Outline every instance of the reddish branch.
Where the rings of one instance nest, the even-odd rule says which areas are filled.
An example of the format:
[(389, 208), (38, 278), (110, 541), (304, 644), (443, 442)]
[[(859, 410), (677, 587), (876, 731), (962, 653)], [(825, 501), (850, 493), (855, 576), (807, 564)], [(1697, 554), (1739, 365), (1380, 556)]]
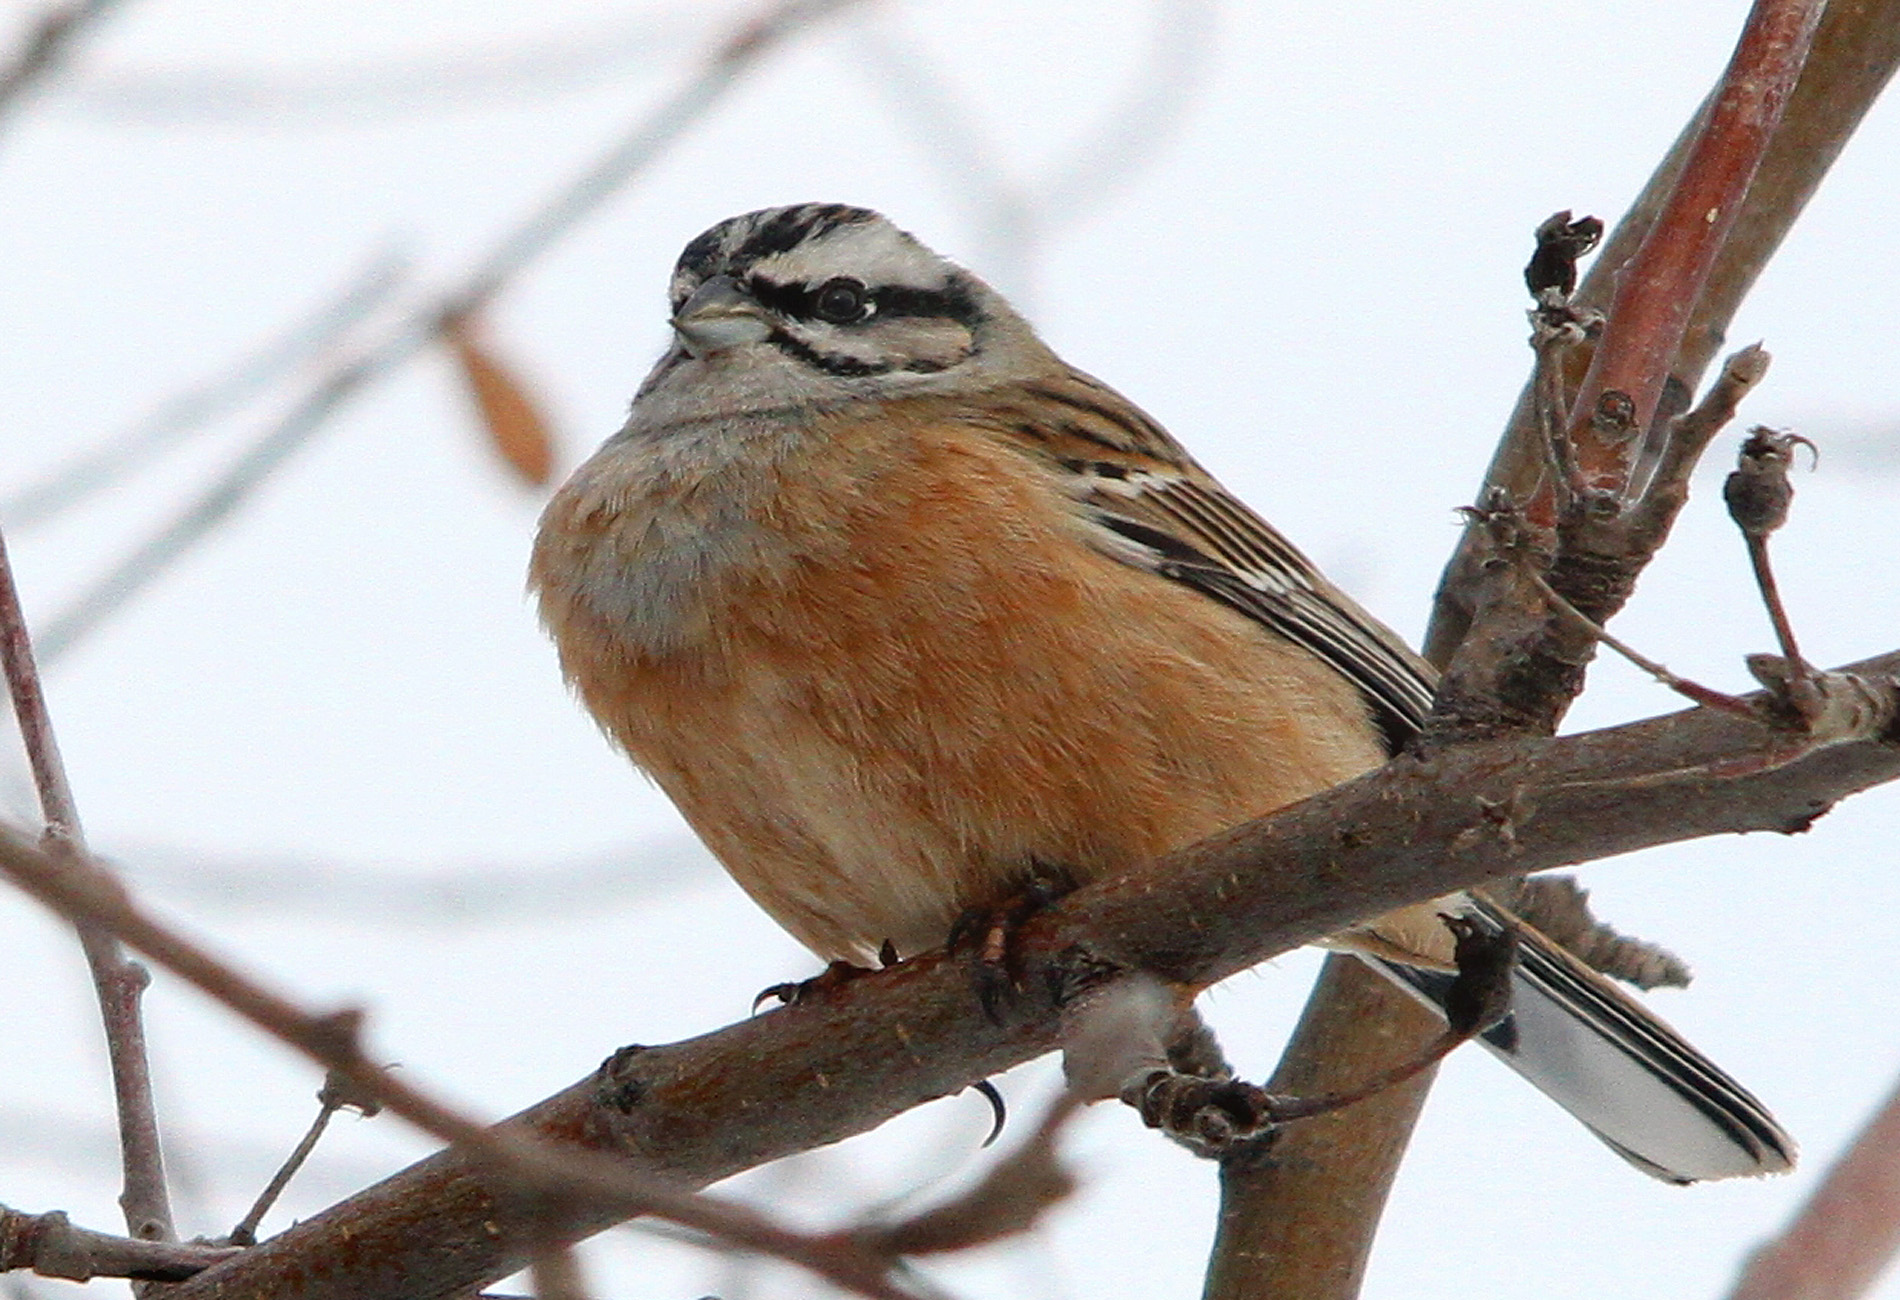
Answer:
[[(1813, 40), (1810, 55), (1735, 222), (1692, 313), (1670, 375), (1685, 391), (1693, 389), (1720, 349), (1732, 315), (1900, 64), (1900, 0), (1830, 0)], [(1699, 136), (1720, 86), (1690, 123), (1599, 254), (1575, 297), (1581, 307), (1604, 308), (1610, 303), (1617, 275), (1652, 231)], [(1528, 388), (1512, 416), (1485, 480), (1487, 488), (1503, 488), (1516, 501), (1529, 501), (1541, 477), (1544, 455)], [(1426, 656), (1442, 666), (1463, 636), (1473, 611), (1465, 602), (1475, 588), (1465, 577), (1481, 562), (1475, 538), (1469, 534), (1452, 560), (1438, 592), (1425, 645)], [(1574, 351), (1565, 369), (1568, 382), (1578, 384), (1593, 357), (1593, 345)]]
[(1580, 467), (1592, 488), (1617, 495), (1626, 489), (1634, 455), (1674, 366), (1691, 317), (1781, 119), (1782, 113), (1805, 63), (1825, 0), (1757, 0), (1719, 89), (1666, 203), (1635, 255), (1620, 270), (1604, 333), (1574, 404), (1569, 428)]

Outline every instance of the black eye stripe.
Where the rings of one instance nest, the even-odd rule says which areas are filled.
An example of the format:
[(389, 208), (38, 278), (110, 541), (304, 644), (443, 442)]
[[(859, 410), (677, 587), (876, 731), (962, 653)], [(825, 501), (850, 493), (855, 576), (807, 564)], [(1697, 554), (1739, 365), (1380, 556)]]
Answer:
[(803, 320), (811, 320), (812, 292), (802, 284), (781, 285), (757, 274), (749, 278), (746, 287), (756, 301), (769, 310), (780, 315)]
[(877, 289), (872, 293), (878, 315), (885, 317), (913, 317), (950, 319), (966, 325), (976, 324), (981, 314), (974, 296), (965, 286), (953, 280), (940, 289), (923, 289), (900, 286), (890, 286)]
[[(904, 286), (882, 286), (869, 290), (871, 309), (863, 323), (894, 318), (949, 319), (968, 326), (978, 323), (982, 314), (974, 296), (965, 286), (953, 280), (941, 289), (927, 289)], [(747, 287), (755, 299), (770, 310), (794, 319), (812, 321), (820, 319), (815, 310), (817, 294), (822, 285), (780, 284), (755, 274), (748, 279)]]

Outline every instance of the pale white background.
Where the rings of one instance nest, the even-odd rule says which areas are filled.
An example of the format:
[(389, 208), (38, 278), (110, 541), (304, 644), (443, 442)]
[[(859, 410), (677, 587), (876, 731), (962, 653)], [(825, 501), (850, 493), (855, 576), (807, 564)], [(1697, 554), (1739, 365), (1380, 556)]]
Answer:
[[(1616, 217), (1721, 67), (1745, 12), (1741, 2), (1300, 6), (889, 2), (795, 42), (499, 301), (493, 331), (558, 421), (568, 464), (612, 430), (664, 336), (661, 288), (679, 246), (718, 218), (806, 198), (871, 204), (1015, 293), (1065, 355), (1133, 395), (1371, 606), (1412, 637), (1526, 361), (1520, 271), (1534, 223), (1560, 206)], [(708, 862), (663, 800), (611, 753), (567, 697), (520, 588), (537, 502), (491, 463), (450, 368), (432, 354), (372, 389), (218, 533), (52, 671), (48, 689), (90, 834), (165, 912), (313, 1003), (369, 1006), (378, 1052), (483, 1113), (502, 1115), (579, 1078), (617, 1044), (685, 1037), (743, 1016), (754, 990), (813, 968)], [(670, 90), (741, 4), (239, 3), (234, 0), (130, 0), (0, 138), (0, 495), (24, 485), (280, 331), (392, 242), (441, 284)], [(1776, 1226), (1900, 1070), (1891, 933), (1896, 795), (1858, 798), (1804, 837), (1710, 841), (1592, 867), (1586, 877), (1613, 922), (1681, 949), (1701, 978), (1659, 1004), (1776, 1109), (1808, 1153), (1792, 1178), (1678, 1190), (1643, 1180), (1488, 1058), (1462, 1053), (1447, 1066), (1392, 1202), (1366, 1292), (1373, 1297), (1719, 1295), (1750, 1245)], [(1744, 418), (1798, 428), (1824, 447), (1776, 553), (1807, 650), (1829, 664), (1890, 648), (1900, 636), (1896, 264), (1889, 243), (1900, 113), (1877, 109), (1736, 323), (1736, 340), (1765, 339), (1777, 364)], [(0, 1201), (114, 1227), (117, 1179), (100, 1048), (75, 945), (30, 904), (0, 898)], [(1213, 1174), (1104, 1106), (1069, 1141), (1084, 1190), (1028, 1243), (931, 1270), (962, 1296), (1196, 1295), (1213, 1209)], [(153, 1049), (186, 1231), (225, 1231), (308, 1119), (316, 1075), (162, 977), (151, 998)], [(1769, 637), (1714, 491), (1731, 438), (1618, 630), (1678, 669), (1728, 687)], [(806, 1222), (833, 1223), (977, 1170), (987, 1108), (966, 1095), (734, 1186)], [(284, 406), (283, 390), (229, 419), (132, 486), (10, 540), (32, 614), (49, 619)], [(812, 1284), (623, 1230), (587, 1252), (602, 1296), (797, 1295)], [(1255, 1074), (1269, 1068), (1315, 965), (1303, 954), (1229, 982), (1206, 999), (1232, 1053)], [(342, 1121), (272, 1223), (307, 1214), (427, 1149), (393, 1120)], [(1191, 66), (1149, 140), (1098, 128), (1139, 82), (1159, 29)], [(1606, 664), (1572, 720), (1581, 727), (1667, 710), (1671, 696)], [(920, 128), (877, 50), (902, 50), (965, 128)], [(1002, 1081), (1020, 1117), (1052, 1086), (1046, 1062)], [(480, 81), (526, 51), (542, 70), (517, 86)], [(1096, 183), (1045, 201), (1048, 177), (1081, 167)], [(28, 816), (19, 759), (6, 757), (10, 811)], [(998, 194), (1029, 203), (1028, 242)], [(5, 4), (8, 33), (37, 8)]]

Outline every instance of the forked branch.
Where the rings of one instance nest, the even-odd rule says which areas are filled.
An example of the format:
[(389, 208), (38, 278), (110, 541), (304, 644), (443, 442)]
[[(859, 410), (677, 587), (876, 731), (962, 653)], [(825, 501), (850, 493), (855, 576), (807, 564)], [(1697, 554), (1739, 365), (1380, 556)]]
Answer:
[[(613, 1156), (619, 1168), (678, 1191), (863, 1131), (893, 1115), (1059, 1046), (1089, 996), (1140, 970), (1197, 987), (1394, 907), (1493, 879), (1691, 837), (1745, 830), (1800, 830), (1847, 793), (1900, 776), (1898, 653), (1854, 668), (1876, 708), (1862, 715), (1856, 734), (1811, 742), (1739, 717), (1700, 709), (1601, 732), (1555, 739), (1517, 737), (1394, 764), (1141, 870), (1079, 890), (1022, 929), (1025, 989), (1006, 1026), (991, 1023), (972, 996), (964, 963), (930, 954), (850, 983), (828, 999), (778, 1010), (681, 1045), (623, 1050), (594, 1075), (516, 1118), (507, 1129)], [(504, 1275), (525, 1263), (521, 1201), (492, 1164), (473, 1154), (444, 1152), (178, 1287), (172, 1300), (249, 1293), (361, 1300), (460, 1290)], [(40, 892), (48, 869), (37, 848), (15, 836), (0, 838), (0, 869)], [(578, 1203), (569, 1226), (576, 1235), (617, 1222), (641, 1206), (603, 1198)], [(63, 908), (87, 903), (53, 895)], [(142, 947), (155, 936), (127, 933)]]

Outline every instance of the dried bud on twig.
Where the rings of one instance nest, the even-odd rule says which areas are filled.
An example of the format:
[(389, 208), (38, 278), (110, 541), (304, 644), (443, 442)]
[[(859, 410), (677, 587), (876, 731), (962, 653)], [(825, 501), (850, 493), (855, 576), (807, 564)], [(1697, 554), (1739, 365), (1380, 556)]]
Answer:
[(1538, 226), (1535, 232), (1536, 248), (1524, 272), (1526, 284), (1533, 298), (1541, 299), (1546, 289), (1555, 289), (1566, 299), (1574, 292), (1578, 277), (1578, 261), (1596, 247), (1604, 231), (1603, 221), (1590, 215), (1573, 220), (1568, 209), (1553, 215)]
[(1803, 436), (1758, 426), (1752, 428), (1739, 454), (1737, 469), (1725, 480), (1723, 496), (1732, 518), (1747, 537), (1769, 536), (1785, 523), (1794, 493), (1788, 474), (1795, 445), (1805, 446), (1818, 457), (1814, 444)]

